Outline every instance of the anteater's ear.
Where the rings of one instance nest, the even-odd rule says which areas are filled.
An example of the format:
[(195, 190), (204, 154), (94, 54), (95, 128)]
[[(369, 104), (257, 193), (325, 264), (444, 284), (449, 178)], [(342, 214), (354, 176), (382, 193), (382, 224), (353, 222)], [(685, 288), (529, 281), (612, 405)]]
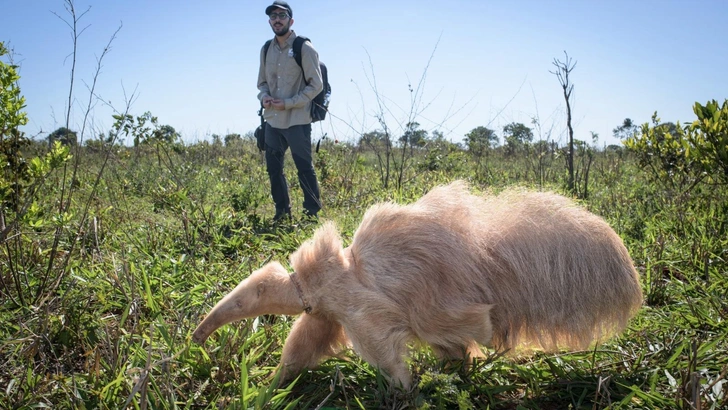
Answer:
[(329, 220), (316, 230), (313, 239), (315, 246), (316, 252), (321, 259), (327, 259), (333, 256), (337, 256), (342, 250), (341, 240), (337, 229), (334, 223)]
[(265, 291), (265, 283), (263, 282), (261, 282), (257, 284), (257, 297), (260, 298), (261, 296)]
[(343, 259), (343, 250), (341, 240), (338, 232), (334, 223), (329, 220), (316, 230), (313, 238), (303, 243), (295, 253), (291, 257), (291, 262), (296, 272), (303, 274), (303, 271), (311, 269), (315, 270), (314, 266), (319, 266), (323, 263), (332, 262), (340, 263)]

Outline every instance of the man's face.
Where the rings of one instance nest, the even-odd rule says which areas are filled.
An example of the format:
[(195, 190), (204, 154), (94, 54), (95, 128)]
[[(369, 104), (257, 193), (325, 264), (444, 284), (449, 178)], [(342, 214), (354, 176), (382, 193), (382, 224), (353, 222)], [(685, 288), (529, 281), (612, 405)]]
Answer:
[(276, 36), (283, 36), (287, 34), (290, 28), (293, 23), (293, 19), (289, 16), (287, 10), (279, 8), (273, 10), (269, 16), (269, 23), (272, 29)]

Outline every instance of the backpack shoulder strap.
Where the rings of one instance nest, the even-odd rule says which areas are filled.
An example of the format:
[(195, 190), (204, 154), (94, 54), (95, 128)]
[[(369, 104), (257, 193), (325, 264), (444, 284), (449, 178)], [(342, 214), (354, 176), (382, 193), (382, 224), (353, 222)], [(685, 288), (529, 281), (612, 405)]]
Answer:
[(302, 46), (305, 41), (311, 42), (309, 38), (302, 36), (297, 36), (294, 40), (292, 48), (293, 49), (294, 57), (298, 65), (302, 68)]
[(272, 42), (272, 40), (267, 40), (264, 45), (264, 52), (263, 59), (264, 63), (265, 63), (267, 56), (268, 51)]

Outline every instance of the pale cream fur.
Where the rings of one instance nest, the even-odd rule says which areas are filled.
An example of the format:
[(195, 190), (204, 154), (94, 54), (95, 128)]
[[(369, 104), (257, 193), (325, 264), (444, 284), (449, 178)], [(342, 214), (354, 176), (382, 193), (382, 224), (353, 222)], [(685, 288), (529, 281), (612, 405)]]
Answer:
[[(580, 349), (622, 330), (643, 302), (638, 275), (619, 236), (602, 219), (557, 194), (511, 190), (496, 196), (482, 197), (470, 194), (465, 183), (458, 182), (434, 189), (412, 205), (378, 204), (367, 211), (349, 247), (344, 248), (334, 223), (327, 222), (291, 256), (291, 262), (312, 311), (296, 320), (284, 346), (282, 360), (284, 377), (294, 376), (304, 368), (315, 367), (323, 358), (335, 355), (350, 342), (365, 361), (383, 370), (394, 383), (409, 389), (412, 379), (404, 360), (409, 342), (426, 342), (443, 358), (481, 357), (480, 344), (500, 350), (513, 350), (517, 348)], [(282, 265), (272, 262), (253, 274), (217, 304), (194, 333), (194, 341), (203, 342), (217, 327), (234, 320), (266, 313), (295, 314), (303, 312), (303, 303)]]

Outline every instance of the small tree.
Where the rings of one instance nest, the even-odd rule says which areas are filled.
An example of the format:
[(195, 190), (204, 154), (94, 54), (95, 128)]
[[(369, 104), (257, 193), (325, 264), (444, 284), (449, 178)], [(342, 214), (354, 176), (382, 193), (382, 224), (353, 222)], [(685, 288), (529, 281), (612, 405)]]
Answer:
[(158, 142), (162, 142), (167, 144), (171, 144), (175, 142), (182, 137), (180, 135), (175, 129), (175, 128), (169, 125), (163, 125), (154, 130), (153, 136)]
[(629, 138), (639, 131), (639, 127), (635, 124), (633, 122), (630, 118), (625, 118), (622, 124), (617, 127), (613, 129), (613, 136), (622, 140)]
[(226, 147), (229, 146), (234, 145), (242, 141), (242, 138), (240, 134), (236, 133), (233, 133), (225, 135), (224, 139), (224, 143)]
[[(4, 270), (0, 276), (0, 294), (11, 303), (17, 306), (25, 306), (32, 302), (37, 306), (39, 297), (45, 294), (49, 280), (48, 275), (35, 276), (40, 263), (22, 252), (30, 239), (23, 233), (29, 221), (38, 227), (38, 218), (26, 218), (29, 208), (37, 208), (37, 192), (50, 172), (62, 166), (71, 159), (68, 148), (56, 142), (45, 156), (27, 159), (23, 155), (22, 149), (31, 143), (18, 128), (27, 123), (27, 115), (23, 110), (25, 106), (25, 100), (22, 96), (18, 84), (19, 76), (15, 65), (6, 63), (0, 60), (0, 243), (4, 244), (0, 253), (0, 260), (7, 261), (2, 264)], [(0, 58), (9, 53), (4, 44), (0, 41)]]
[(636, 155), (640, 165), (647, 171), (647, 176), (652, 182), (663, 186), (669, 192), (673, 194), (668, 197), (680, 198), (690, 192), (703, 178), (700, 159), (690, 155), (690, 143), (685, 128), (670, 122), (662, 123), (655, 113), (652, 117), (652, 125), (646, 123), (642, 125), (640, 132), (625, 140), (624, 145)]
[[(31, 143), (18, 128), (28, 123), (27, 116), (23, 109), (25, 105), (25, 100), (17, 83), (20, 77), (17, 72), (17, 66), (0, 61), (0, 233), (0, 241), (7, 234), (4, 207), (5, 201), (14, 204), (13, 208), (18, 205), (18, 198), (22, 189), (30, 180), (30, 168), (22, 153), (22, 148)], [(0, 41), (0, 58), (10, 53), (4, 43)]]
[(360, 139), (360, 145), (370, 146), (377, 145), (385, 145), (385, 134), (379, 130), (368, 132), (363, 134)]
[(399, 140), (403, 144), (403, 148), (405, 151), (409, 144), (410, 152), (410, 156), (412, 156), (415, 147), (421, 148), (425, 146), (427, 142), (428, 132), (419, 128), (420, 124), (416, 122), (409, 122), (407, 126), (406, 130)]
[(690, 125), (687, 138), (691, 145), (690, 155), (698, 161), (706, 173), (713, 174), (718, 171), (717, 175), (724, 183), (728, 183), (728, 98), (720, 107), (716, 100), (710, 101), (704, 106), (696, 102), (693, 108), (698, 119)]
[(417, 147), (421, 147), (425, 145), (427, 140), (428, 132), (419, 128), (420, 124), (416, 122), (412, 122), (407, 124), (407, 128), (405, 132), (401, 138), (400, 136), (400, 142), (407, 143), (411, 146)]
[(464, 141), (469, 152), (477, 158), (482, 156), (489, 150), (498, 145), (498, 137), (493, 130), (483, 126), (480, 126), (475, 128), (465, 135)]
[(575, 190), (574, 167), (574, 134), (572, 124), (571, 97), (574, 87), (570, 80), (569, 76), (575, 67), (577, 62), (572, 62), (572, 60), (564, 50), (565, 58), (564, 62), (554, 59), (553, 64), (556, 68), (556, 71), (551, 71), (552, 74), (556, 75), (562, 88), (567, 110), (568, 147), (567, 163), (568, 173), (568, 190), (573, 193)]
[(48, 141), (49, 147), (54, 145), (52, 144), (57, 141), (64, 145), (73, 146), (77, 145), (77, 133), (65, 127), (61, 127), (48, 135)]
[(465, 135), (464, 141), (468, 150), (475, 159), (476, 161), (476, 173), (481, 173), (481, 167), (487, 167), (483, 169), (483, 173), (488, 173), (487, 164), (484, 160), (488, 155), (491, 149), (496, 146), (498, 142), (498, 138), (496, 134), (493, 130), (483, 126), (480, 126), (475, 128)]
[(503, 133), (507, 154), (513, 154), (523, 147), (525, 145), (533, 141), (533, 133), (531, 129), (523, 124), (513, 122), (503, 127)]
[(365, 133), (361, 136), (359, 143), (360, 147), (366, 146), (372, 150), (377, 158), (378, 168), (380, 175), (380, 180), (385, 187), (388, 186), (389, 175), (391, 155), (391, 145), (388, 133), (378, 130)]
[[(590, 170), (594, 159), (594, 149), (584, 141), (578, 140), (574, 141), (575, 149), (578, 155), (576, 157), (578, 163), (575, 170), (575, 192), (580, 199), (587, 199), (589, 195), (588, 186)], [(598, 141), (598, 134), (592, 132), (592, 138), (593, 142)]]
[(161, 167), (162, 161), (161, 153), (166, 150), (169, 145), (173, 145), (181, 137), (171, 125), (158, 125), (158, 118), (152, 115), (150, 111), (145, 113), (135, 118), (131, 114), (115, 115), (112, 116), (115, 121), (114, 125), (117, 135), (132, 136), (136, 154), (140, 154), (139, 147), (143, 145), (151, 145), (155, 147), (159, 164)]

